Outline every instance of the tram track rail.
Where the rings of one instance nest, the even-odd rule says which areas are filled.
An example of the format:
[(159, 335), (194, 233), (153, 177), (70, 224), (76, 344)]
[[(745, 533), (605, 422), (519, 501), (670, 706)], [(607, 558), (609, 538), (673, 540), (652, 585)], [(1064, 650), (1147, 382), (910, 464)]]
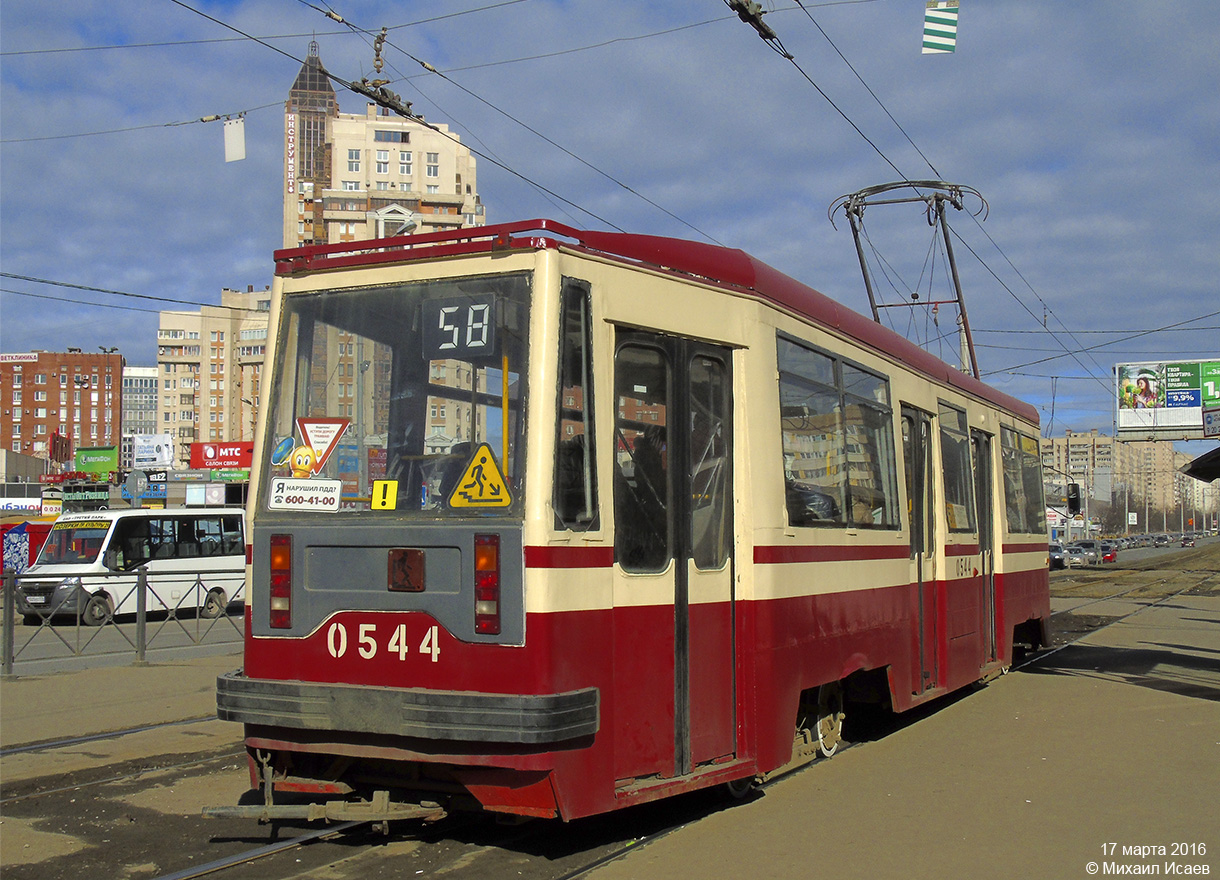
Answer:
[[(1011, 671), (1017, 671), (1042, 662), (1064, 650), (1077, 644), (1089, 636), (1137, 616), (1212, 582), (1220, 581), (1220, 573), (1208, 572), (1198, 581), (1147, 603), (1100, 626), (1092, 628), (1072, 639), (1051, 649), (1039, 652), (1020, 663), (1012, 666)], [(1073, 613), (1083, 607), (1125, 595), (1140, 589), (1147, 589), (1149, 584), (1142, 584), (1126, 590), (1055, 614)], [(1172, 577), (1167, 577), (1153, 583), (1160, 584), (1169, 581)]]
[[(1124, 590), (1119, 591), (1103, 597), (1090, 598), (1080, 604), (1051, 613), (1051, 618), (1077, 613), (1081, 609), (1097, 604), (1119, 598), (1141, 590), (1148, 590), (1174, 579), (1171, 576), (1166, 576), (1150, 583), (1141, 583)], [(1194, 589), (1197, 585), (1193, 585), (1185, 589)]]
[(0, 748), (0, 758), (26, 753), (46, 751), (117, 739), (125, 736), (167, 728), (214, 721), (217, 716), (209, 715), (122, 729), (77, 737), (35, 742), (6, 748)]

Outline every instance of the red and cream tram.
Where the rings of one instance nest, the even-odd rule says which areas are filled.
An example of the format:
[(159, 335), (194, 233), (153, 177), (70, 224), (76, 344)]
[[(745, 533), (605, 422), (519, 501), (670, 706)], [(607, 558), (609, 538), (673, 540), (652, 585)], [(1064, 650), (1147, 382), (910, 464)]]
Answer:
[(1018, 644), (1044, 644), (1050, 609), (1036, 410), (957, 371), (904, 339), (737, 250), (670, 239), (572, 229), (549, 221), (528, 222), (276, 252), (276, 277), (249, 513), (252, 527), (244, 668), (218, 680), (218, 715), (244, 723), (253, 784), (264, 788), (263, 818), (299, 815), (273, 798), (289, 791), (326, 804), (310, 815), (423, 816), (467, 808), (569, 820), (720, 783), (738, 788), (837, 748), (845, 699), (877, 700), (899, 711), (1002, 672)]

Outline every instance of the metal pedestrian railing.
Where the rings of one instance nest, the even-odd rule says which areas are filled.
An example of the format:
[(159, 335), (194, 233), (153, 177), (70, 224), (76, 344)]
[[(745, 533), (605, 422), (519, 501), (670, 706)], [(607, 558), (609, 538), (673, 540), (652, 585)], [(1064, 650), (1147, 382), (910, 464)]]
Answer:
[[(2, 674), (13, 675), (18, 662), (52, 660), (90, 655), (105, 656), (131, 654), (134, 663), (146, 663), (149, 649), (170, 649), (206, 645), (241, 645), (244, 633), (245, 582), (212, 578), (210, 584), (199, 574), (186, 590), (175, 589), (182, 581), (168, 577), (150, 578), (146, 568), (141, 567), (133, 584), (129, 579), (92, 580), (88, 589), (80, 585), (31, 613), (19, 614), (16, 601), (16, 577), (14, 571), (3, 572), (3, 611)], [(134, 598), (136, 613), (116, 616), (115, 609), (129, 607)]]

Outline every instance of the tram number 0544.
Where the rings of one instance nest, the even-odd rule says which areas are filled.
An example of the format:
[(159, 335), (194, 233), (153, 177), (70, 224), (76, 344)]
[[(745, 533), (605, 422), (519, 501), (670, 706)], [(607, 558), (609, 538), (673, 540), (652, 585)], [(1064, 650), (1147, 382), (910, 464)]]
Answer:
[[(355, 635), (354, 648), (359, 657), (366, 660), (372, 660), (382, 648), (377, 631), (377, 624), (363, 623), (358, 625)], [(399, 660), (405, 660), (415, 639), (408, 635), (406, 623), (400, 623), (392, 629), (384, 644), (384, 650), (391, 655), (397, 654)], [(349, 649), (349, 635), (347, 626), (335, 621), (328, 629), (326, 643), (330, 655), (337, 660), (344, 657)], [(439, 627), (434, 625), (426, 629), (417, 649), (420, 655), (430, 656), (432, 662), (439, 662), (440, 649), (439, 638)]]

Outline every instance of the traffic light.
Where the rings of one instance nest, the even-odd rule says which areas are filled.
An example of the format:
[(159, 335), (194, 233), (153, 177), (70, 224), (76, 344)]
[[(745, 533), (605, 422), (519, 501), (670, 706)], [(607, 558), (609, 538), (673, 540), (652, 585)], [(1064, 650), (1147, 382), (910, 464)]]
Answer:
[(1067, 506), (1069, 514), (1074, 515), (1081, 512), (1081, 503), (1080, 486), (1076, 483), (1069, 483), (1067, 486)]

